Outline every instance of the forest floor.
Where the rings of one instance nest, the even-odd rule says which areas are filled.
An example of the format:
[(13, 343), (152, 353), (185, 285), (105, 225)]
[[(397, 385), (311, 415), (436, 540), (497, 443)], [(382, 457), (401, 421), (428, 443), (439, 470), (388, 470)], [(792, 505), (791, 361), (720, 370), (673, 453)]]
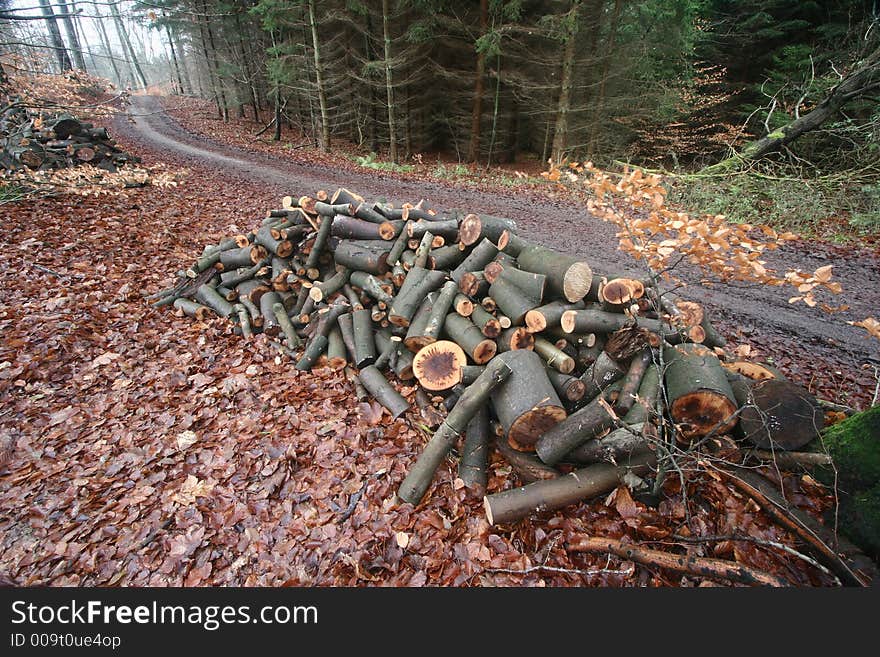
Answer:
[[(452, 462), (442, 468), (420, 507), (395, 503), (393, 493), (427, 439), (416, 416), (392, 421), (374, 404), (357, 404), (344, 377), (328, 369), (300, 374), (269, 352), (260, 336), (250, 342), (235, 337), (222, 320), (201, 324), (149, 306), (141, 295), (164, 287), (202, 245), (257, 224), (282, 196), (344, 186), (363, 194), (397, 201), (427, 199), (436, 207), (462, 207), (516, 218), (525, 236), (588, 257), (598, 271), (631, 272), (635, 265), (617, 250), (613, 230), (561, 196), (555, 198), (531, 184), (521, 187), (458, 185), (324, 163), (316, 153), (301, 151), (288, 158), (250, 152), (188, 132), (162, 112), (156, 98), (135, 98), (133, 123), (118, 118), (113, 127), (122, 144), (146, 159), (189, 171), (176, 189), (131, 189), (125, 196), (45, 199), (7, 205), (0, 254), (0, 495), (0, 580), (26, 585), (535, 585), (696, 586), (707, 582), (605, 556), (568, 552), (565, 545), (582, 534), (622, 538), (685, 553), (726, 558), (779, 574), (795, 585), (828, 584), (828, 577), (807, 562), (768, 544), (798, 545), (794, 537), (695, 463), (665, 483), (665, 498), (653, 508), (631, 498), (624, 487), (611, 496), (501, 527), (489, 527), (480, 504), (456, 484)], [(788, 306), (779, 291), (692, 288), (685, 292), (707, 304), (728, 339), (752, 347), (820, 396), (861, 408), (870, 404), (876, 378), (861, 365), (876, 356), (863, 332), (809, 310)], [(865, 252), (804, 243), (784, 250), (777, 266), (831, 264), (851, 298), (852, 318), (861, 319), (879, 306), (877, 257)], [(817, 516), (832, 507), (833, 497), (806, 475), (784, 477), (789, 500)], [(490, 468), (489, 492), (511, 485), (509, 468), (495, 455)]]

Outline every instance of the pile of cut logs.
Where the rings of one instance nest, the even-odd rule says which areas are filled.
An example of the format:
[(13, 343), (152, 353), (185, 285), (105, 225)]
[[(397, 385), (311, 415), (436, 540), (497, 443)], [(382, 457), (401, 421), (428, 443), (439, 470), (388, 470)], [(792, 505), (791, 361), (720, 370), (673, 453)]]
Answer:
[(105, 128), (81, 121), (66, 113), (50, 116), (30, 112), (17, 108), (6, 113), (0, 121), (0, 168), (11, 170), (21, 169), (46, 170), (66, 168), (80, 164), (88, 163), (113, 173), (126, 163), (141, 161), (135, 156), (130, 155), (119, 149)]
[(395, 207), (384, 202), (370, 203), (348, 190), (284, 199), (283, 208), (271, 211), (258, 229), (209, 245), (173, 287), (153, 295), (154, 303), (202, 320), (213, 313), (234, 322), (234, 331), (247, 337), (258, 331), (268, 335), (271, 344), (294, 359), (298, 371), (322, 366), (345, 371), (359, 396), (372, 396), (397, 419), (411, 408), (387, 377), (420, 383), (415, 398), (422, 411), (442, 403), (447, 413), (427, 445), (399, 488), (399, 499), (417, 505), (429, 488), (437, 469), (463, 436), (457, 474), (470, 490), (485, 494), (490, 451), (494, 446), (525, 485), (484, 497), (489, 522), (508, 523), (537, 511), (553, 509), (612, 490), (624, 477), (647, 476), (656, 465), (655, 445), (666, 439), (686, 444), (733, 432), (761, 448), (796, 449), (814, 437), (822, 419), (814, 398), (770, 368), (753, 362), (725, 361), (724, 342), (699, 305), (660, 292), (653, 280), (598, 274), (584, 260), (522, 239), (512, 219), (453, 210), (439, 214), (422, 203)]

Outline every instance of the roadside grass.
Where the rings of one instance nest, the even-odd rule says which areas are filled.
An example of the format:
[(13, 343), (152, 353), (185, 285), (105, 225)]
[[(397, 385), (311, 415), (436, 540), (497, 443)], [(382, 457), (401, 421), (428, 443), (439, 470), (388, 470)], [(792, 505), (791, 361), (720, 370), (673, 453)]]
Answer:
[(724, 215), (732, 222), (767, 224), (778, 230), (795, 232), (803, 236), (826, 239), (839, 244), (880, 240), (880, 183), (848, 180), (839, 177), (808, 179), (774, 177), (748, 172), (722, 177), (678, 176), (668, 178), (668, 200), (689, 210)]

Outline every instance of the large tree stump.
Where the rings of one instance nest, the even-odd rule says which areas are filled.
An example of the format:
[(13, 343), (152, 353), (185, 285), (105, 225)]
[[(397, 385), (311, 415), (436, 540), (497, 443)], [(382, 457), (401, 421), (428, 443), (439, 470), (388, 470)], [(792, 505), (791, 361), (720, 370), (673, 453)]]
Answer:
[(824, 423), (823, 414), (814, 396), (801, 386), (785, 380), (774, 379), (751, 383), (744, 378), (731, 386), (740, 409), (739, 430), (745, 439), (760, 448), (769, 449), (797, 450), (817, 438)]
[(535, 352), (528, 350), (515, 350), (499, 354), (496, 358), (506, 363), (513, 372), (505, 383), (492, 393), (492, 404), (509, 443), (513, 447), (522, 451), (531, 451), (538, 440), (547, 430), (566, 418), (567, 413), (547, 375), (542, 359)]

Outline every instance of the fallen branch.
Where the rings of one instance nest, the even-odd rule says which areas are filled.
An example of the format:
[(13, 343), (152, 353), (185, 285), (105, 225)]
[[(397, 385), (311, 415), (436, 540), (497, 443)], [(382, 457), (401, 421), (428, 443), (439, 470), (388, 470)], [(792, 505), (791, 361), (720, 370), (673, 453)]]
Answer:
[(621, 558), (645, 565), (663, 568), (686, 574), (704, 577), (714, 580), (728, 581), (742, 584), (779, 587), (791, 586), (787, 581), (774, 575), (738, 563), (720, 559), (698, 557), (676, 554), (642, 547), (637, 545), (624, 543), (614, 539), (584, 536), (570, 541), (565, 548), (570, 552), (612, 553)]

